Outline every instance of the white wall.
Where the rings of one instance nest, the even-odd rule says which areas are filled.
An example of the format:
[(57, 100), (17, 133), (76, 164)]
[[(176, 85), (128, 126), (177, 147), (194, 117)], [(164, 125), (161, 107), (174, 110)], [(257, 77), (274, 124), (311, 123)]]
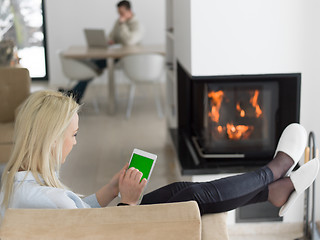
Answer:
[[(308, 131), (314, 131), (317, 137), (319, 147), (320, 139), (320, 73), (320, 2), (316, 0), (305, 1), (301, 0), (244, 0), (240, 1), (236, 0), (189, 0), (184, 4), (190, 4), (191, 14), (190, 13), (191, 22), (190, 29), (184, 30), (186, 36), (191, 35), (191, 48), (185, 49), (183, 54), (176, 53), (177, 57), (187, 70), (194, 76), (228, 75), (235, 74), (256, 74), (302, 72), (301, 121)], [(288, 222), (302, 221), (303, 202), (302, 197), (284, 219)], [(318, 176), (317, 185), (318, 193), (316, 218), (320, 220), (320, 176)], [(176, 12), (186, 18), (187, 12), (183, 13)], [(192, 56), (187, 61), (184, 56)], [(178, 22), (175, 27), (180, 27)], [(180, 37), (179, 41), (184, 40)]]
[[(50, 84), (55, 86), (68, 84), (68, 80), (64, 77), (61, 71), (60, 64), (57, 54), (58, 49), (65, 49), (72, 45), (85, 45), (85, 39), (83, 31), (84, 28), (102, 28), (109, 32), (118, 16), (116, 6), (119, 0), (92, 0), (88, 1), (84, 0), (53, 0), (51, 1), (46, 1), (47, 35), (48, 35), (48, 46), (49, 76)], [(138, 18), (143, 24), (146, 31), (143, 43), (148, 44), (164, 44), (165, 40), (165, 2), (162, 0), (131, 0), (133, 10)], [(106, 77), (104, 74), (101, 78), (101, 82), (105, 82)]]
[(180, 63), (187, 69), (191, 69), (192, 60), (191, 51), (190, 51), (192, 47), (191, 44), (192, 35), (191, 30), (191, 20), (190, 16), (192, 11), (191, 12), (191, 7), (190, 0), (176, 0), (173, 5), (174, 11), (174, 35), (175, 43), (174, 48), (175, 54), (179, 59)]
[[(316, 135), (317, 147), (320, 147), (320, 75), (319, 73), (320, 69), (320, 30), (320, 17), (319, 13), (320, 9), (320, 2), (316, 0), (306, 2), (309, 4), (304, 4), (302, 9), (304, 21), (303, 22), (303, 58), (302, 81), (302, 88), (301, 123), (306, 127), (308, 131), (314, 131)], [(316, 208), (316, 219), (320, 220), (320, 175), (319, 173), (316, 184), (317, 189)]]
[(299, 0), (271, 0), (267, 1), (245, 0), (240, 1), (234, 0), (221, 1), (203, 0), (201, 1), (191, 1), (191, 5), (192, 13), (191, 17), (192, 39), (192, 75), (198, 76), (231, 74), (268, 73), (288, 72), (301, 71), (302, 59), (301, 33), (303, 21), (300, 8), (301, 9), (303, 2)]

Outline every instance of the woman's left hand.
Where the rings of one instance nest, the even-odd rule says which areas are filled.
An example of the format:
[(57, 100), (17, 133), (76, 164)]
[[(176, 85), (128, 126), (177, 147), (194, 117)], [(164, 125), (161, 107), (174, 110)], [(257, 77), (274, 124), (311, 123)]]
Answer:
[(129, 163), (126, 163), (124, 167), (115, 175), (113, 177), (110, 181), (109, 183), (115, 197), (118, 195), (119, 191), (119, 179), (122, 172), (127, 170), (129, 166)]

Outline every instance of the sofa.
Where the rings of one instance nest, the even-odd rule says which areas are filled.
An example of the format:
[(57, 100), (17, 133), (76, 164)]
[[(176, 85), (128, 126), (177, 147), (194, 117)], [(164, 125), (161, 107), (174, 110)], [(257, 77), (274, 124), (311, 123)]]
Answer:
[(1, 240), (27, 239), (40, 239), (44, 240), (63, 239), (75, 239), (79, 240), (86, 239), (95, 240), (106, 239), (143, 240), (147, 239), (152, 240), (175, 240), (179, 239), (188, 240), (223, 240), (228, 239), (226, 224), (227, 213), (213, 214), (205, 215), (201, 217), (197, 203), (194, 200), (189, 202), (149, 205), (109, 207), (98, 209), (8, 209), (2, 222), (0, 229), (0, 236)]
[(9, 159), (12, 147), (13, 141), (13, 136), (14, 122), (16, 110), (19, 105), (29, 96), (30, 92), (30, 86), (31, 82), (27, 68), (13, 67), (0, 67), (0, 164), (6, 163)]

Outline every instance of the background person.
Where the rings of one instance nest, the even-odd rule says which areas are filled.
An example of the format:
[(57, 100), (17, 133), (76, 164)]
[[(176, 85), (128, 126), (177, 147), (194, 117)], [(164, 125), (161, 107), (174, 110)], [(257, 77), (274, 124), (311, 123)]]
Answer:
[(115, 23), (113, 28), (109, 36), (109, 44), (121, 44), (125, 46), (130, 45), (136, 45), (141, 44), (143, 37), (144, 33), (143, 28), (141, 24), (131, 9), (131, 5), (129, 1), (122, 1), (117, 4), (118, 9), (119, 19)]
[[(108, 45), (116, 44), (120, 44), (124, 46), (128, 46), (137, 45), (141, 44), (143, 38), (144, 32), (143, 27), (133, 12), (129, 1), (120, 1), (117, 5), (117, 9), (119, 16), (118, 20), (114, 24), (113, 28), (108, 37)], [(86, 80), (80, 81), (70, 90), (59, 88), (59, 91), (73, 93), (77, 102), (80, 103), (85, 93), (86, 89), (88, 85), (93, 79)], [(93, 60), (88, 63), (92, 68), (92, 63), (94, 63), (93, 69), (99, 74), (107, 67), (107, 63), (105, 59), (99, 60)]]

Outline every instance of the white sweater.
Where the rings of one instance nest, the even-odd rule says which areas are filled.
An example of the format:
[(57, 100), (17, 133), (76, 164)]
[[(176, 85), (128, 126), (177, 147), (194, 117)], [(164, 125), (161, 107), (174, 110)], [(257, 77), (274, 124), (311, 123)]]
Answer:
[(118, 20), (116, 22), (113, 28), (113, 29), (109, 35), (109, 40), (111, 40), (115, 42), (115, 43), (119, 43), (126, 46), (127, 45), (136, 45), (141, 43), (143, 36), (143, 28), (142, 26), (135, 16), (134, 15), (131, 19), (126, 22), (122, 23)]
[[(42, 186), (37, 183), (32, 173), (27, 173), (25, 170), (20, 172), (16, 173), (14, 182), (13, 193), (11, 200), (9, 203), (9, 208), (26, 208), (49, 209), (62, 209), (85, 208), (97, 208), (101, 207), (98, 202), (95, 194), (90, 195), (84, 198), (80, 198), (77, 194), (69, 190), (61, 189), (52, 187)], [(3, 198), (3, 194), (1, 191), (0, 196), (0, 201), (1, 203)], [(4, 215), (4, 210), (5, 209), (1, 208), (1, 212), (2, 218)]]

